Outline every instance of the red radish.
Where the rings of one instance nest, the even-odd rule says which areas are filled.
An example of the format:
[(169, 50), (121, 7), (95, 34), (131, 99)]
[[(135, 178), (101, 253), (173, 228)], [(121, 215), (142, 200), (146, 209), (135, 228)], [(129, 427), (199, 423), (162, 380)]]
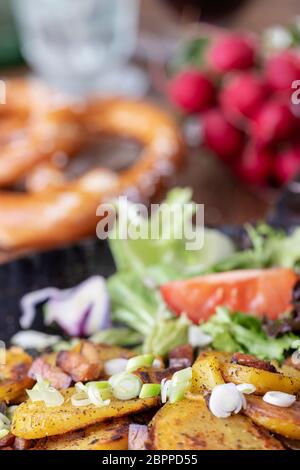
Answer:
[(214, 97), (214, 86), (210, 79), (206, 75), (199, 71), (190, 69), (191, 70), (184, 70), (172, 79), (169, 84), (169, 95), (172, 102), (180, 109), (187, 113), (194, 113), (202, 111), (208, 108), (213, 103)]
[(265, 73), (266, 79), (270, 86), (275, 90), (281, 91), (286, 90), (292, 90), (292, 83), (296, 80), (300, 80), (300, 58), (293, 53), (289, 51), (285, 51), (275, 56), (270, 58), (266, 64)]
[(211, 48), (208, 53), (208, 60), (212, 67), (219, 72), (248, 69), (254, 65), (255, 56), (255, 52), (252, 40), (244, 35), (234, 34), (228, 34), (217, 41)]
[(288, 104), (278, 100), (269, 102), (264, 105), (258, 114), (253, 124), (253, 131), (256, 138), (260, 141), (266, 143), (275, 143), (291, 137), (295, 129), (297, 121)]
[(293, 270), (282, 268), (275, 268), (271, 269), (241, 270), (206, 275), (186, 280), (170, 282), (161, 286), (161, 294), (167, 305), (176, 315), (185, 314), (194, 322), (198, 323), (209, 318), (214, 313), (217, 306), (223, 305), (235, 310), (260, 316), (265, 315), (269, 318), (275, 319), (289, 308), (292, 295), (292, 290), (298, 278), (297, 274)]
[(241, 115), (242, 115), (248, 118), (253, 118), (262, 106), (268, 96), (268, 89), (264, 81), (254, 73), (246, 72), (233, 76), (232, 78), (224, 87), (220, 94), (220, 101), (224, 111), (228, 117), (235, 120), (240, 119)]
[(241, 131), (237, 129), (230, 123), (226, 119), (222, 112), (217, 109), (206, 112), (203, 118), (203, 135), (205, 144), (221, 158), (227, 161), (231, 160), (242, 150), (243, 142), (243, 135)]
[(269, 173), (270, 175), (272, 157), (270, 153), (265, 149), (261, 149), (254, 145), (250, 145), (245, 151), (241, 159), (237, 163), (235, 167), (235, 171), (238, 176), (245, 182), (250, 184), (263, 185), (267, 184)]
[(274, 166), (273, 173), (277, 182), (281, 184), (284, 184), (294, 178), (300, 169), (300, 147), (294, 147), (284, 151), (279, 154), (274, 162)]

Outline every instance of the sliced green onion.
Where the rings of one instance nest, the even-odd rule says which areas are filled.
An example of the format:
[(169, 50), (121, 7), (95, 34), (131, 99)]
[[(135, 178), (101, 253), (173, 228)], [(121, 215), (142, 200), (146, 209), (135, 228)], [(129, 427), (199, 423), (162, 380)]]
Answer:
[(151, 367), (153, 364), (155, 358), (154, 355), (150, 354), (143, 354), (145, 355), (140, 355), (129, 359), (126, 368), (127, 372), (132, 372), (140, 368), (145, 367)]
[(64, 398), (62, 394), (57, 390), (53, 387), (51, 387), (48, 381), (44, 380), (39, 376), (37, 376), (37, 382), (31, 390), (26, 390), (27, 393), (32, 402), (43, 401), (47, 407), (54, 407), (62, 405), (64, 402)]
[(87, 406), (91, 404), (90, 400), (87, 396), (82, 393), (76, 393), (78, 394), (74, 394), (71, 398), (71, 401), (72, 405), (76, 407)]
[(110, 402), (109, 398), (110, 399), (112, 395), (112, 390), (110, 385), (108, 381), (100, 381), (96, 382), (90, 382), (86, 384), (87, 391), (92, 404), (97, 405), (95, 406), (108, 405)]
[(184, 398), (186, 392), (190, 390), (191, 386), (192, 374), (192, 369), (190, 366), (189, 368), (183, 369), (179, 371), (174, 374), (171, 380), (163, 379), (161, 383), (161, 399), (162, 403), (166, 403), (169, 398), (170, 403), (174, 403)]
[(140, 398), (148, 398), (155, 397), (159, 395), (161, 391), (161, 385), (159, 384), (144, 384), (142, 387), (139, 397)]
[(75, 386), (77, 393), (72, 396), (71, 399), (72, 405), (78, 407), (83, 406), (87, 406), (91, 404), (99, 407), (102, 406), (106, 406), (110, 404), (111, 391), (111, 387), (108, 381), (100, 381), (98, 382), (90, 382), (85, 385), (80, 382), (76, 383)]
[(122, 358), (117, 358), (106, 361), (104, 364), (104, 372), (105, 372), (107, 376), (110, 376), (120, 373), (124, 372), (126, 369), (128, 361), (128, 359)]
[(173, 385), (176, 386), (181, 383), (189, 381), (193, 380), (192, 379), (192, 369), (193, 368), (189, 367), (187, 368), (186, 368), (176, 372), (173, 376), (172, 379)]
[(117, 399), (122, 400), (128, 400), (139, 397), (140, 392), (143, 384), (139, 377), (133, 374), (124, 372), (126, 373), (117, 374), (116, 376), (112, 376), (109, 381), (111, 385), (113, 390), (113, 394)]
[(0, 428), (7, 426), (9, 427), (10, 425), (10, 420), (7, 416), (2, 413), (0, 413)]
[(77, 393), (76, 393), (71, 397), (71, 401), (72, 405), (76, 407), (87, 406), (91, 404), (89, 396), (88, 396), (86, 387), (80, 382), (79, 382), (75, 384), (75, 389)]
[(178, 401), (183, 399), (185, 395), (185, 393), (189, 391), (190, 389), (190, 383), (188, 382), (184, 383), (183, 381), (182, 383), (176, 386), (173, 385), (172, 382), (169, 390), (169, 399), (170, 403), (174, 403)]
[(10, 429), (0, 429), (0, 439), (1, 439), (8, 435), (10, 431), (8, 430)]
[(7, 409), (7, 416), (10, 421), (12, 420), (13, 416), (14, 413), (18, 406), (16, 405), (12, 405), (14, 406), (9, 406)]

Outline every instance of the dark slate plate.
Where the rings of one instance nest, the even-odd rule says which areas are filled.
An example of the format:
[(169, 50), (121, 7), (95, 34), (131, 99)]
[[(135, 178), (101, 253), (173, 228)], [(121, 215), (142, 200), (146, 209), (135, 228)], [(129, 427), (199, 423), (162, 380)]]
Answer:
[[(20, 312), (19, 302), (22, 296), (27, 293), (35, 290), (50, 286), (62, 288), (72, 287), (94, 274), (98, 274), (107, 277), (114, 272), (114, 264), (107, 243), (100, 240), (90, 239), (73, 246), (30, 255), (0, 266), (0, 339), (6, 341), (15, 333), (20, 330), (19, 322)], [(33, 328), (40, 329), (44, 329), (42, 323), (42, 316), (38, 316)]]

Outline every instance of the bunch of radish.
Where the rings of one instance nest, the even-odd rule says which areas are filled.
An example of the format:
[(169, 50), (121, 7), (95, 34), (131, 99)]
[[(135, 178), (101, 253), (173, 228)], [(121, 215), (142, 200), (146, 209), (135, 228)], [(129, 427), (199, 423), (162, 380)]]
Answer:
[(292, 97), (295, 92), (295, 81), (300, 80), (300, 57), (297, 49), (282, 50), (266, 57), (260, 56), (260, 45), (256, 38), (246, 35), (229, 33), (209, 42), (205, 50), (204, 59), (200, 67), (186, 64), (171, 77), (168, 88), (170, 100), (186, 115), (194, 115), (199, 121), (199, 133), (202, 137), (202, 144), (233, 169), (236, 175), (247, 183), (261, 186), (272, 185), (280, 186), (293, 178), (300, 169), (300, 104), (293, 104)]

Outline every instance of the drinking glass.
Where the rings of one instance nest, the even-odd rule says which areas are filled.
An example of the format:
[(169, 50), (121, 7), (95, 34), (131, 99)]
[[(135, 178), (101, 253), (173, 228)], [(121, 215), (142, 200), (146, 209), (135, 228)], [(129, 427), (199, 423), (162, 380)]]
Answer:
[(135, 94), (141, 94), (145, 86), (144, 77), (139, 70), (128, 65), (129, 60), (134, 52), (137, 38), (139, 10), (139, 0), (14, 0), (14, 9), (22, 45), (23, 55), (36, 73), (40, 76), (56, 86), (77, 93), (85, 93), (97, 91), (105, 93), (112, 92)]

